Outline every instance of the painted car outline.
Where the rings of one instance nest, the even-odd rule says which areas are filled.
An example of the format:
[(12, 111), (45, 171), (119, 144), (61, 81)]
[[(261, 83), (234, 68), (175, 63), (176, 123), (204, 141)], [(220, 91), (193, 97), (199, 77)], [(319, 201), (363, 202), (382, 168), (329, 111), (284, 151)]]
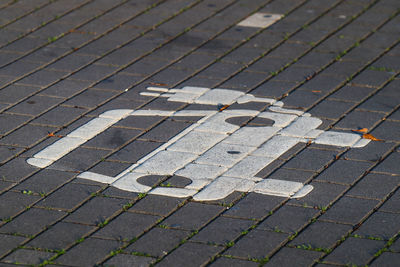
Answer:
[[(186, 110), (174, 111), (152, 110), (131, 110), (127, 109), (106, 111), (53, 144), (40, 151), (26, 161), (30, 164), (44, 169), (54, 162), (121, 120), (129, 116), (203, 116), (200, 120), (188, 127), (164, 144), (142, 158), (115, 177), (107, 176), (91, 172), (83, 172), (76, 177), (107, 183), (122, 190), (177, 197), (192, 197), (196, 200), (208, 201), (224, 198), (234, 191), (251, 192), (293, 198), (303, 197), (314, 188), (310, 185), (303, 185), (302, 183), (279, 180), (269, 178), (265, 179), (255, 176), (260, 170), (267, 166), (299, 142), (310, 142), (329, 145), (353, 147), (364, 147), (370, 140), (362, 139), (357, 134), (318, 130), (321, 120), (299, 110), (284, 109), (282, 102), (267, 98), (260, 98), (238, 91), (226, 89), (213, 89), (198, 87), (184, 87), (180, 89), (173, 89), (149, 87), (147, 91), (140, 94), (158, 97), (165, 97), (169, 101), (214, 105), (230, 105), (234, 103), (261, 102), (270, 104), (267, 111), (259, 111), (246, 109), (204, 110)], [(182, 188), (160, 186), (153, 188), (139, 183), (138, 179), (148, 175), (179, 175), (190, 179), (192, 183)], [(226, 122), (230, 118), (244, 116), (266, 118), (274, 121), (273, 126), (250, 127), (246, 126), (242, 127)], [(203, 142), (193, 146), (194, 140), (202, 140)], [(253, 141), (249, 142), (254, 135)]]

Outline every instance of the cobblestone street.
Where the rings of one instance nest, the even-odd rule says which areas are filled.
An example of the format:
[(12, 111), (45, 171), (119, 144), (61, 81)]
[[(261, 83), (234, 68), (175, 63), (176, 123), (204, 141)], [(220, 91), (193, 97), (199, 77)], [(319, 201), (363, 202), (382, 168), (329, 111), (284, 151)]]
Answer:
[(0, 266), (286, 266), (394, 266), (400, 266), (400, 0), (27, 0), (0, 0)]

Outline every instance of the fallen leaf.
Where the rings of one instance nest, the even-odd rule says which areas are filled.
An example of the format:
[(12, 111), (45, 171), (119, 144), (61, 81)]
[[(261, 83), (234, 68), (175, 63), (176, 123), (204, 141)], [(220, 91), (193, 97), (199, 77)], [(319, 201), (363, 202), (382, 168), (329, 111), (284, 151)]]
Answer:
[(151, 82), (148, 84), (152, 85), (157, 86), (168, 86), (168, 85), (164, 83)]
[(368, 129), (366, 128), (362, 128), (355, 130), (351, 130), (354, 132), (367, 133), (368, 131)]
[(312, 92), (316, 93), (320, 93), (322, 91), (318, 90), (312, 90)]
[(364, 134), (361, 136), (365, 139), (369, 139), (375, 141), (382, 141), (382, 140), (377, 138), (370, 134)]
[(217, 104), (219, 105), (217, 106), (219, 111), (222, 111), (228, 108), (230, 106), (228, 105)]
[(53, 133), (48, 132), (48, 135), (46, 136), (51, 137), (59, 137), (60, 138), (64, 136), (60, 135), (56, 135)]

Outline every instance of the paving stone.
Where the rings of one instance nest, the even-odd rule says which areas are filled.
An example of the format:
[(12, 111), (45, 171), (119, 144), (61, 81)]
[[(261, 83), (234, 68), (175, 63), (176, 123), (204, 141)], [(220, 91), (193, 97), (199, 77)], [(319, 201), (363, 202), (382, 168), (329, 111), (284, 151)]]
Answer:
[(373, 171), (380, 172), (385, 172), (391, 174), (400, 174), (400, 166), (395, 162), (399, 162), (400, 157), (400, 153), (398, 152), (393, 152), (375, 168), (374, 167)]
[(268, 261), (264, 266), (288, 266), (294, 262), (299, 265), (304, 266), (312, 265), (316, 260), (324, 254), (320, 252), (299, 249), (293, 248), (285, 248), (287, 247), (283, 248)]
[(52, 170), (47, 170), (45, 169), (32, 176), (25, 180), (17, 186), (13, 188), (14, 190), (23, 191), (23, 190), (30, 191), (34, 193), (42, 194), (46, 194), (60, 186), (70, 180), (75, 174), (63, 172)]
[(37, 115), (45, 111), (61, 102), (62, 100), (58, 98), (42, 96), (32, 96), (23, 102), (19, 104), (8, 110), (9, 112), (14, 113), (30, 115)]
[(56, 263), (73, 266), (83, 266), (81, 265), (89, 266), (93, 266), (109, 255), (109, 253), (115, 250), (123, 244), (120, 242), (112, 240), (106, 240), (93, 238), (89, 238), (80, 243), (74, 247), (65, 254), (55, 260)]
[(95, 197), (65, 218), (64, 221), (68, 222), (72, 222), (92, 224), (97, 225), (104, 222), (117, 212), (121, 210), (124, 205), (127, 204), (127, 201), (122, 199), (115, 199), (100, 197)]
[(0, 240), (2, 244), (2, 245), (0, 249), (0, 256), (2, 256), (9, 252), (23, 242), (27, 240), (26, 239), (25, 237), (17, 236), (12, 235), (0, 234)]
[(83, 108), (93, 108), (101, 104), (102, 104), (117, 94), (116, 92), (101, 90), (92, 89), (88, 89), (64, 103), (66, 105), (72, 106), (75, 107), (75, 106)]
[(221, 84), (221, 88), (240, 88), (242, 89), (251, 88), (255, 86), (264, 81), (267, 77), (268, 76), (263, 73), (249, 72), (243, 71)]
[(376, 162), (380, 160), (382, 156), (383, 156), (389, 152), (393, 147), (393, 143), (374, 142), (370, 142), (369, 144), (361, 149), (359, 149), (355, 148), (351, 149), (343, 155), (343, 158), (353, 159), (358, 160), (363, 160)]
[(86, 235), (95, 230), (95, 227), (79, 224), (60, 222), (52, 226), (47, 230), (26, 244), (27, 247), (47, 249), (60, 251), (72, 245), (79, 239)]
[(354, 198), (348, 197), (343, 197), (332, 207), (324, 214), (320, 217), (322, 220), (326, 220), (344, 223), (347, 223), (355, 225), (356, 224), (369, 213), (373, 210), (373, 209), (378, 203), (378, 201), (374, 200)]
[(169, 197), (157, 195), (148, 195), (142, 199), (138, 202), (133, 205), (128, 211), (134, 211), (147, 213), (157, 215), (166, 216), (173, 211), (178, 208), (178, 207), (183, 201), (183, 199)]
[(18, 80), (18, 84), (21, 84), (39, 86), (44, 87), (52, 84), (60, 80), (68, 74), (67, 72), (59, 71), (52, 71), (44, 69), (42, 69), (20, 80)]
[(399, 95), (399, 93), (397, 89), (399, 85), (400, 81), (399, 83), (400, 80), (396, 79), (395, 79), (389, 83), (384, 87), (378, 91), (378, 95), (381, 95), (390, 97), (390, 96), (394, 97), (398, 97)]
[(331, 98), (336, 99), (338, 99), (348, 101), (352, 101), (356, 102), (361, 101), (374, 91), (377, 89), (375, 89), (370, 87), (366, 87), (352, 86), (347, 85), (337, 90), (333, 95), (332, 93)]
[(386, 81), (392, 76), (392, 74), (379, 71), (368, 70), (364, 70), (361, 74), (358, 75), (353, 79), (351, 81), (352, 84), (361, 85), (365, 85), (369, 86), (378, 87)]
[(102, 161), (101, 162), (92, 168), (88, 170), (90, 172), (97, 173), (108, 176), (115, 177), (127, 169), (131, 166), (131, 164), (118, 162)]
[(30, 206), (40, 198), (41, 197), (37, 196), (26, 194), (19, 193), (8, 191), (0, 196), (0, 216), (3, 221), (4, 221), (14, 216), (23, 211), (28, 207)]
[(321, 170), (323, 167), (334, 159), (336, 153), (332, 151), (321, 150), (317, 149), (306, 149), (301, 152), (295, 157), (284, 165), (285, 168), (292, 168), (305, 170), (316, 171)]
[(3, 164), (9, 160), (13, 158), (18, 154), (24, 150), (22, 148), (18, 148), (11, 146), (1, 146), (0, 144), (0, 164)]
[(42, 263), (46, 260), (56, 255), (55, 253), (34, 250), (22, 249), (18, 249), (3, 259), (2, 261), (9, 263), (20, 264), (38, 265)]
[(371, 237), (380, 238), (384, 240), (388, 240), (394, 236), (399, 230), (397, 222), (398, 220), (399, 214), (388, 213), (384, 212), (380, 212), (378, 211), (371, 215), (354, 233), (354, 235), (359, 235), (363, 237)]
[(348, 188), (348, 186), (344, 185), (335, 184), (327, 182), (322, 182), (314, 181), (310, 183), (314, 188), (310, 193), (305, 196), (301, 198), (295, 199), (291, 199), (288, 203), (295, 205), (299, 205), (309, 207), (321, 208), (326, 207), (332, 203), (342, 195)]
[(400, 255), (399, 253), (383, 252), (377, 259), (372, 262), (369, 266), (373, 267), (377, 266), (384, 267), (388, 267), (392, 266), (392, 264), (399, 261), (400, 259)]
[(365, 197), (370, 198), (383, 199), (391, 192), (396, 189), (398, 184), (397, 177), (392, 177), (394, 176), (380, 174), (370, 173), (364, 177), (354, 186), (352, 188), (348, 193), (348, 195), (359, 197)]
[(87, 67), (86, 67), (75, 74), (71, 76), (71, 78), (81, 80), (97, 81), (102, 79), (106, 77), (108, 75), (114, 72), (117, 68), (115, 67), (100, 65), (91, 65)]
[(41, 95), (51, 96), (58, 97), (68, 98), (75, 94), (79, 93), (86, 89), (90, 84), (92, 82), (78, 80), (68, 79), (68, 78), (54, 84), (40, 92)]
[(122, 146), (142, 133), (142, 131), (134, 129), (124, 129), (113, 127), (111, 127), (106, 130), (95, 137), (84, 144), (85, 147), (99, 148), (108, 149), (116, 149)]
[(225, 245), (227, 244), (239, 236), (243, 232), (250, 228), (253, 224), (255, 223), (249, 220), (245, 220), (223, 217), (219, 217), (208, 225), (192, 238), (191, 240), (199, 242), (203, 242), (209, 244), (214, 244)]
[(27, 124), (15, 131), (0, 140), (0, 143), (12, 145), (17, 145), (27, 147), (31, 146), (43, 139), (51, 132), (53, 132), (57, 129), (55, 127), (45, 126), (39, 126), (35, 125)]
[(21, 101), (25, 98), (31, 95), (40, 90), (40, 88), (35, 86), (23, 85), (12, 84), (0, 90), (0, 96), (1, 102), (10, 103), (16, 103)]
[(17, 158), (14, 159), (0, 166), (1, 179), (5, 181), (18, 182), (22, 180), (28, 176), (38, 170), (32, 166), (28, 164), (26, 164), (25, 159)]
[(342, 101), (329, 100), (331, 101), (324, 101), (320, 103), (309, 111), (314, 116), (326, 118), (337, 119), (346, 114), (354, 105), (355, 104), (351, 103)]
[(220, 266), (220, 267), (229, 266), (233, 267), (250, 266), (259, 266), (259, 263), (250, 261), (248, 261), (237, 259), (222, 257), (220, 257), (214, 262), (209, 266), (217, 267)]
[(368, 260), (372, 258), (376, 252), (384, 246), (385, 242), (383, 241), (370, 240), (350, 237), (344, 241), (341, 245), (334, 250), (325, 258), (324, 257), (324, 262), (330, 263), (345, 264), (351, 264), (362, 265), (367, 264)]
[(143, 253), (157, 257), (161, 257), (167, 254), (177, 246), (184, 240), (190, 236), (190, 232), (173, 229), (168, 229), (157, 227), (155, 227), (148, 232), (137, 240), (135, 242), (125, 249), (125, 251), (131, 253), (136, 252)]
[(4, 66), (0, 72), (1, 75), (20, 76), (24, 75), (32, 71), (41, 65), (41, 63), (33, 62), (16, 61), (5, 67)]
[[(195, 230), (200, 228), (206, 224), (221, 213), (225, 209), (224, 207), (204, 204), (194, 202), (190, 202), (185, 205), (172, 215), (162, 222), (165, 225), (169, 227), (174, 228), (188, 230)], [(197, 216), (198, 214), (202, 214), (202, 216)]]
[(273, 179), (289, 181), (297, 182), (301, 182), (303, 183), (307, 181), (312, 178), (315, 174), (314, 172), (300, 170), (298, 169), (292, 169), (280, 168), (270, 175), (269, 174), (268, 178)]
[(189, 261), (192, 265), (197, 266), (203, 265), (206, 263), (222, 249), (221, 247), (213, 246), (206, 245), (202, 244), (187, 242), (175, 250), (170, 254), (161, 262), (158, 264), (161, 266), (171, 266), (171, 264), (177, 266), (185, 266)]
[(242, 198), (239, 202), (230, 208), (223, 215), (241, 218), (252, 219), (261, 219), (267, 215), (271, 211), (282, 203), (283, 199), (279, 197), (265, 195), (254, 193), (249, 193), (246, 197)]
[(95, 237), (120, 240), (129, 241), (148, 230), (150, 228), (157, 223), (160, 218), (159, 216), (148, 215), (129, 212), (124, 212), (117, 217), (108, 224), (104, 226), (101, 230), (97, 231), (93, 236)]
[(381, 206), (380, 210), (382, 211), (393, 212), (399, 213), (400, 212), (399, 205), (400, 199), (399, 195), (399, 191), (398, 190)]
[(344, 160), (338, 160), (331, 165), (320, 174), (316, 179), (318, 181), (328, 181), (337, 183), (352, 184), (366, 172), (372, 165), (371, 163), (358, 161)]
[(91, 194), (95, 193), (101, 189), (101, 187), (97, 185), (89, 185), (73, 183), (68, 183), (50, 195), (45, 198), (36, 205), (42, 207), (54, 208), (66, 210), (70, 211), (76, 207), (84, 201), (90, 198)]
[(278, 250), (288, 237), (288, 234), (269, 231), (258, 230), (256, 229), (251, 231), (240, 239), (239, 241), (226, 251), (223, 253), (226, 255), (230, 255), (236, 257), (251, 259), (256, 259), (261, 260), (266, 257), (273, 253), (274, 251)]
[(256, 96), (270, 97), (277, 98), (278, 98), (289, 92), (296, 84), (295, 82), (283, 81), (268, 81), (268, 82), (261, 85), (250, 92)]
[(261, 223), (258, 227), (258, 229), (281, 232), (290, 233), (294, 233), (309, 223), (309, 222), (318, 212), (318, 210), (310, 208), (297, 207), (293, 206), (285, 205), (277, 210), (270, 216)]
[(385, 140), (386, 141), (390, 141), (399, 142), (400, 140), (399, 136), (396, 133), (400, 131), (400, 122), (386, 120), (371, 132), (372, 135), (379, 137), (379, 139)]
[(93, 165), (98, 162), (105, 158), (108, 153), (108, 151), (97, 149), (81, 148), (77, 148), (52, 164), (48, 167), (55, 170), (68, 171), (82, 171), (86, 170)]
[(0, 231), (4, 233), (15, 233), (27, 235), (34, 235), (45, 229), (50, 225), (61, 218), (67, 214), (65, 212), (50, 210), (39, 209), (35, 208), (31, 208), (7, 224), (1, 227)]
[(346, 129), (350, 129), (366, 128), (370, 129), (371, 128), (381, 121), (384, 116), (382, 113), (371, 112), (359, 110), (354, 110), (349, 113), (336, 124), (334, 128)]
[(95, 87), (97, 88), (109, 90), (125, 91), (126, 89), (131, 88), (131, 87), (144, 79), (144, 76), (133, 75), (117, 74), (100, 81), (102, 82), (97, 83)]
[(301, 247), (302, 245), (306, 246), (310, 246), (315, 249), (321, 248), (326, 249), (331, 247), (344, 236), (349, 233), (352, 229), (352, 227), (348, 225), (317, 221), (310, 225), (303, 231), (292, 241), (288, 244), (290, 245), (297, 246)]
[(323, 98), (322, 94), (318, 92), (312, 92), (304, 90), (295, 90), (295, 91), (289, 94), (289, 96), (285, 97), (283, 100), (284, 104), (285, 102), (285, 107), (292, 107), (300, 109), (306, 109), (308, 108), (312, 105), (319, 100)]
[(148, 266), (153, 263), (156, 260), (150, 257), (144, 257), (140, 256), (130, 255), (119, 253), (108, 260), (103, 264), (106, 266), (119, 266), (123, 267), (138, 266)]
[(187, 127), (191, 125), (188, 123), (172, 121), (165, 121), (152, 129), (151, 131), (141, 137), (141, 139), (153, 141), (164, 142), (166, 142)]
[(3, 193), (6, 191), (7, 191), (12, 187), (16, 185), (15, 183), (9, 182), (6, 181), (0, 180), (0, 192)]
[(33, 120), (32, 123), (35, 123), (43, 125), (58, 126), (63, 126), (68, 124), (73, 121), (85, 112), (81, 109), (72, 108), (70, 107), (58, 106)]
[(398, 104), (396, 98), (392, 98), (384, 95), (380, 95), (376, 94), (370, 98), (365, 102), (359, 106), (359, 109), (381, 112), (390, 112), (394, 110)]

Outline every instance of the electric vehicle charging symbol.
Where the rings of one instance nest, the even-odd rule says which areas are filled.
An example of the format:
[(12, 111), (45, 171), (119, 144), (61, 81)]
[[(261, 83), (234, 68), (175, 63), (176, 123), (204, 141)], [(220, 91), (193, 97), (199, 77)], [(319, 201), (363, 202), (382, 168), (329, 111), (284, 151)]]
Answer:
[[(148, 87), (149, 92), (144, 92), (140, 94), (166, 98), (169, 101), (213, 105), (221, 104), (230, 105), (234, 103), (261, 102), (270, 104), (267, 111), (262, 112), (248, 109), (227, 109), (222, 111), (198, 110), (165, 111), (161, 110), (112, 110), (105, 112), (29, 158), (27, 162), (35, 167), (45, 168), (127, 116), (201, 116), (201, 119), (175, 136), (166, 143), (142, 158), (115, 177), (89, 172), (81, 172), (77, 177), (106, 183), (126, 191), (180, 197), (192, 196), (196, 200), (206, 201), (224, 198), (234, 191), (251, 192), (285, 197), (298, 198), (307, 195), (314, 187), (297, 182), (255, 177), (257, 173), (299, 142), (311, 142), (328, 145), (350, 147), (363, 147), (371, 140), (363, 139), (357, 134), (318, 130), (317, 127), (322, 124), (321, 120), (299, 110), (284, 109), (282, 102), (267, 98), (260, 98), (239, 91), (224, 89), (213, 89), (197, 87), (184, 87), (180, 89), (172, 89)], [(159, 187), (153, 188), (139, 183), (138, 179), (148, 175), (179, 175), (190, 179), (192, 183), (183, 188), (167, 187)], [(270, 119), (274, 121), (272, 126), (251, 127), (247, 126), (242, 127), (226, 122), (229, 118), (246, 116)]]

